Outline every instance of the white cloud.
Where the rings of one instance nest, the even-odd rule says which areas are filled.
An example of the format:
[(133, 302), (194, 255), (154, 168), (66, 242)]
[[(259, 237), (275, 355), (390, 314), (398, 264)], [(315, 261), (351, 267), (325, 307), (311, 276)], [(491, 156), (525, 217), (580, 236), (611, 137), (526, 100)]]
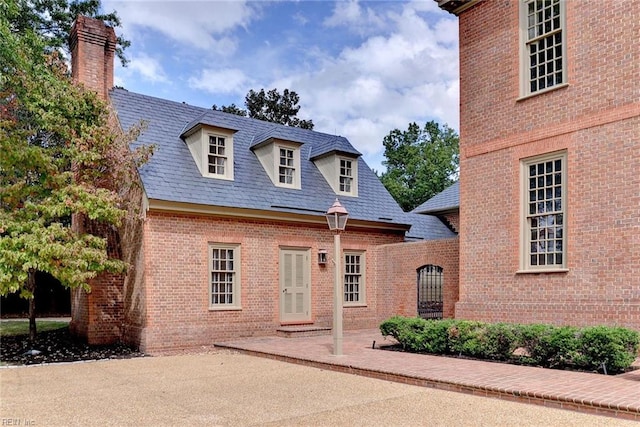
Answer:
[(189, 78), (188, 82), (189, 86), (195, 89), (201, 89), (212, 93), (239, 94), (246, 94), (250, 85), (249, 79), (242, 70), (236, 69), (223, 69), (219, 70), (205, 69), (200, 72), (199, 76)]
[[(438, 8), (424, 7), (420, 2), (406, 4), (400, 12), (387, 14), (384, 18), (389, 34), (371, 36), (359, 45), (344, 48), (337, 57), (324, 57), (318, 68), (282, 77), (274, 83), (276, 87), (286, 87), (300, 93), (302, 107), (300, 115), (304, 118), (312, 118), (317, 130), (340, 134), (348, 138), (369, 160), (370, 166), (381, 171), (382, 139), (394, 128), (405, 130), (413, 120), (420, 125), (431, 119), (457, 129), (459, 125), (459, 100), (457, 33), (457, 23), (454, 16), (442, 18)], [(363, 12), (356, 1), (342, 4), (344, 22), (357, 18)], [(328, 23), (338, 25), (337, 13)], [(435, 20), (430, 11), (440, 14)]]
[(130, 1), (126, 2), (105, 0), (103, 6), (104, 10), (116, 9), (120, 17), (124, 28), (132, 33), (124, 35), (133, 39), (140, 36), (140, 31), (146, 29), (153, 29), (186, 46), (228, 55), (232, 54), (237, 49), (237, 42), (234, 38), (229, 36), (230, 31), (237, 27), (245, 27), (251, 22), (257, 10), (245, 1)]
[(138, 73), (143, 79), (154, 83), (157, 82), (168, 82), (167, 76), (162, 66), (158, 60), (143, 53), (136, 57), (131, 58), (128, 68), (133, 71)]
[(370, 8), (363, 8), (360, 4), (358, 0), (350, 0), (346, 1), (336, 1), (332, 15), (324, 20), (323, 24), (328, 27), (344, 27), (353, 32), (361, 34), (366, 34), (381, 28), (384, 26), (384, 20), (376, 14), (374, 10)]

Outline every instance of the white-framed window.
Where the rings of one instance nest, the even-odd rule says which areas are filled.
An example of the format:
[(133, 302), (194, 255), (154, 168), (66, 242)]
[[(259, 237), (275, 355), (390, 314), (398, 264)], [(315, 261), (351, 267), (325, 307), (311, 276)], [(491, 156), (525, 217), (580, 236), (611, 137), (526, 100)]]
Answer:
[(521, 58), (521, 95), (526, 96), (549, 90), (565, 84), (567, 80), (566, 51), (566, 40), (565, 21), (566, 17), (564, 0), (521, 0), (520, 7), (520, 20), (522, 45)]
[(344, 251), (344, 305), (364, 305), (366, 301), (365, 298), (365, 253), (360, 251)]
[(522, 226), (523, 232), (522, 239), (523, 243), (521, 253), (521, 270), (528, 271), (553, 270), (566, 270), (566, 216), (567, 160), (566, 152), (545, 155), (523, 160), (521, 164), (523, 212)]
[(236, 309), (241, 309), (240, 284), (240, 245), (218, 244), (209, 244), (209, 268), (210, 272), (209, 283), (209, 308), (213, 310)]
[(226, 138), (221, 136), (212, 135), (208, 135), (208, 173), (211, 174), (225, 176), (225, 173), (228, 166), (228, 160), (226, 148)]
[(275, 162), (273, 181), (276, 186), (297, 189), (301, 188), (301, 169), (300, 149), (298, 145), (281, 143), (273, 145), (273, 155)]
[(353, 164), (352, 160), (343, 158), (338, 159), (340, 163), (339, 170), (339, 188), (340, 192), (347, 193), (352, 193), (353, 183), (354, 183)]
[(295, 161), (294, 156), (294, 150), (289, 148), (283, 147), (279, 147), (279, 159), (278, 182), (285, 185), (294, 185), (296, 173)]

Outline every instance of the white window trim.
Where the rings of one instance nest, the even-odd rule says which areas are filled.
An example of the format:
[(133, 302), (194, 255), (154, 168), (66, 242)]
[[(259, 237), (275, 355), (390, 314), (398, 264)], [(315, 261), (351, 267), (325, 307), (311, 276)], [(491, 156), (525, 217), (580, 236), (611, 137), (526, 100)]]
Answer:
[[(363, 307), (367, 306), (366, 299), (366, 252), (358, 250), (344, 250), (342, 255), (343, 267), (342, 266), (343, 274), (343, 307)], [(355, 301), (351, 302), (344, 300), (344, 290), (346, 271), (346, 257), (350, 255), (356, 255), (360, 256), (360, 266), (359, 301)]]
[[(301, 165), (300, 150), (299, 146), (291, 144), (275, 143), (273, 144), (274, 172), (274, 177), (273, 181), (276, 186), (284, 188), (301, 189)], [(283, 183), (279, 181), (280, 161), (280, 151), (281, 149), (293, 151), (293, 183)]]
[[(335, 189), (337, 194), (341, 195), (357, 197), (358, 195), (358, 159), (349, 157), (341, 156), (336, 156), (336, 184)], [(341, 175), (340, 172), (341, 166), (340, 164), (342, 160), (349, 161), (351, 162), (352, 180), (351, 187), (351, 191), (348, 192), (340, 190), (340, 179)]]
[[(202, 170), (203, 176), (213, 178), (227, 180), (234, 180), (234, 160), (233, 155), (234, 151), (233, 136), (232, 134), (226, 134), (218, 132), (213, 132), (204, 130), (206, 131), (202, 131)], [(225, 174), (218, 174), (210, 173), (208, 167), (209, 145), (209, 136), (216, 137), (220, 137), (225, 138), (225, 154), (227, 161), (225, 167)]]
[[(568, 170), (567, 151), (560, 151), (523, 159), (520, 162), (520, 195), (521, 199), (520, 208), (520, 257), (518, 274), (535, 273), (560, 273), (569, 271), (567, 267), (568, 218), (567, 213), (568, 209), (567, 186)], [(562, 160), (561, 183), (561, 195), (562, 207), (561, 212), (563, 217), (562, 230), (562, 265), (549, 265), (539, 266), (531, 265), (530, 255), (531, 237), (531, 228), (528, 217), (529, 207), (529, 165), (556, 160)]]
[(567, 47), (566, 14), (566, 7), (565, 0), (560, 0), (559, 4), (560, 8), (560, 29), (562, 36), (562, 73), (563, 81), (552, 86), (533, 92), (530, 89), (530, 74), (529, 61), (528, 38), (527, 11), (527, 4), (534, 0), (519, 0), (519, 29), (520, 37), (519, 48), (520, 70), (519, 76), (520, 82), (520, 97), (516, 100), (519, 101), (568, 86)]
[[(242, 310), (241, 299), (241, 248), (239, 244), (210, 243), (208, 246), (208, 270), (207, 274), (208, 290), (208, 294), (207, 294), (209, 310), (212, 311)], [(212, 291), (211, 274), (213, 270), (213, 261), (212, 250), (214, 249), (220, 249), (227, 250), (232, 249), (234, 252), (234, 263), (233, 304), (212, 304)]]

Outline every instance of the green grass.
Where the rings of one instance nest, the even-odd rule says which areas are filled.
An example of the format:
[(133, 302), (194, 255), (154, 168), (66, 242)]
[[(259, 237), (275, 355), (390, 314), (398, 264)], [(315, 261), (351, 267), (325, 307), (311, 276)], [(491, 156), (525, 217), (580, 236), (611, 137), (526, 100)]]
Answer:
[[(28, 335), (29, 331), (29, 320), (4, 320), (0, 322), (0, 336), (4, 337), (5, 336)], [(64, 328), (69, 325), (69, 321), (53, 321), (37, 320), (36, 323), (37, 332), (41, 332), (54, 330)]]

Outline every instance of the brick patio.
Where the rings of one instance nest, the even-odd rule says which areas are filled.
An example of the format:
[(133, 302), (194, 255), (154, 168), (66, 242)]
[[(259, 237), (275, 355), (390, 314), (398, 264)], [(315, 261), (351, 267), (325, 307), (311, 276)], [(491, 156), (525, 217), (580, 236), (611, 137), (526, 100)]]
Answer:
[(558, 408), (640, 421), (640, 370), (616, 376), (556, 370), (479, 361), (380, 350), (378, 346), (396, 343), (392, 338), (383, 338), (378, 330), (345, 331), (343, 346), (344, 356), (332, 356), (332, 335), (293, 338), (277, 337), (250, 338), (216, 343), (216, 347), (232, 349), (248, 354), (311, 366), (409, 384)]

